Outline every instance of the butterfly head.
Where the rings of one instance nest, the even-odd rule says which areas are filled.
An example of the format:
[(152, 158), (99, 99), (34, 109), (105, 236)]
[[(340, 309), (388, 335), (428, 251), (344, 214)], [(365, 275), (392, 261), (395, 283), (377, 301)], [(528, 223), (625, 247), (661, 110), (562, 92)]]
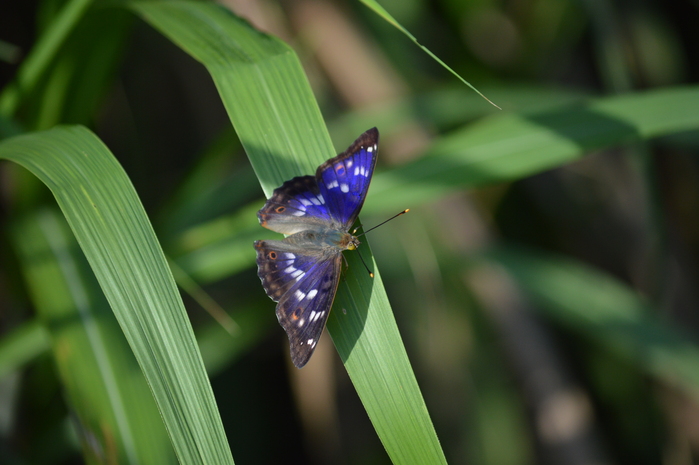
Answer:
[(349, 250), (353, 250), (357, 249), (360, 244), (360, 242), (357, 237), (350, 235), (350, 240), (348, 241), (347, 248)]
[(359, 239), (355, 236), (351, 234), (347, 233), (343, 233), (338, 244), (339, 247), (344, 250), (355, 250), (359, 247), (360, 243)]

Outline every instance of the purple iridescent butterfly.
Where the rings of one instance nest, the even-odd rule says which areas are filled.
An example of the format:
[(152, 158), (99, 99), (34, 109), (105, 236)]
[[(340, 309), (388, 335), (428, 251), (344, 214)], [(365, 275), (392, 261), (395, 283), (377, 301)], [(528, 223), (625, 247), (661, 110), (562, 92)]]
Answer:
[(379, 134), (375, 127), (364, 133), (344, 152), (320, 165), (313, 176), (295, 177), (276, 189), (258, 214), (261, 226), (289, 236), (280, 241), (256, 241), (258, 273), (266, 293), (277, 303), (276, 314), (279, 322), (288, 335), (292, 362), (298, 369), (305, 365), (313, 353), (328, 318), (340, 279), (343, 250), (355, 250), (361, 242), (349, 232), (364, 203), (376, 162)]

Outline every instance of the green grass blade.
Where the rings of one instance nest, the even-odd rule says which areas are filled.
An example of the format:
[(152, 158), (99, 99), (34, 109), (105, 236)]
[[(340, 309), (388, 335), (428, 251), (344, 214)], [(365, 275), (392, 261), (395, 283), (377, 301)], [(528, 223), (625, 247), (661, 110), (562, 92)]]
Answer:
[(407, 207), (411, 208), (455, 190), (519, 179), (574, 161), (595, 150), (626, 143), (699, 128), (699, 86), (668, 89), (597, 99), (583, 106), (566, 107), (534, 114), (515, 114), (493, 117), (455, 132), (436, 141), (420, 159), (376, 176), (372, 186), (372, 195), (368, 198), (364, 208), (366, 212), (399, 210)]
[(577, 332), (595, 340), (610, 350), (634, 362), (643, 370), (661, 379), (665, 382), (682, 388), (696, 399), (699, 399), (699, 346), (688, 337), (656, 316), (649, 305), (632, 290), (611, 275), (570, 259), (514, 248), (495, 250), (492, 256), (506, 267), (535, 303), (550, 316)]
[(111, 8), (92, 8), (71, 32), (64, 44), (53, 59), (50, 66), (44, 73), (39, 83), (32, 92), (23, 99), (21, 117), (26, 127), (38, 130), (48, 129), (57, 124), (88, 124), (94, 121), (94, 117), (113, 83), (114, 77), (124, 49), (130, 37), (130, 25), (136, 19), (127, 11)]
[(80, 127), (58, 127), (48, 131), (15, 137), (0, 143), (0, 158), (11, 160), (25, 167), (42, 180), (52, 191), (92, 268), (153, 392), (179, 459), (182, 463), (233, 463), (212, 393), (186, 313), (159, 244), (131, 182), (107, 148), (87, 129)]
[[(318, 164), (316, 160), (334, 152), (316, 102), (309, 88), (298, 59), (287, 45), (277, 39), (254, 30), (246, 21), (215, 5), (181, 1), (162, 2), (134, 2), (133, 7), (148, 22), (188, 53), (207, 67), (218, 89), (236, 131), (267, 196), (289, 177), (314, 172)], [(295, 76), (304, 76), (301, 82)]]
[(31, 320), (16, 328), (7, 334), (0, 338), (0, 380), (8, 374), (21, 368), (27, 363), (42, 353), (49, 349), (49, 339), (48, 334), (43, 325), (38, 320)]
[[(382, 129), (382, 136), (391, 136), (404, 130), (406, 124), (422, 122), (434, 128), (455, 128), (487, 116), (502, 114), (496, 108), (480, 105), (482, 99), (477, 95), (462, 87), (449, 86), (390, 101), (383, 101), (365, 108), (353, 110), (340, 116), (330, 124), (331, 136), (349, 138), (365, 130), (366, 121), (376, 122), (376, 126)], [(507, 87), (489, 87), (484, 91), (500, 104), (505, 112), (540, 112), (586, 101), (594, 96), (581, 90), (539, 86), (511, 85)]]
[(379, 4), (374, 0), (359, 0), (384, 19), (403, 33), (421, 49), (458, 79), (487, 101), (500, 110), (500, 107), (494, 103), (463, 78), (427, 48), (418, 42), (417, 38), (413, 35), (399, 23)]
[(52, 211), (42, 211), (27, 217), (13, 227), (13, 238), (19, 252), (23, 270), (40, 318), (50, 333), (54, 356), (64, 393), (78, 426), (77, 431), (83, 447), (84, 459), (89, 463), (175, 463), (175, 456), (152, 395), (117, 323), (67, 225), (59, 213)]
[(235, 214), (224, 216), (195, 227), (191, 228), (172, 243), (170, 248), (174, 255), (174, 259), (181, 268), (195, 280), (206, 283), (219, 280), (255, 265), (255, 254), (250, 254), (250, 245), (257, 239), (279, 239), (278, 235), (268, 230), (261, 229), (255, 213), (260, 209), (259, 201), (239, 209)]
[(50, 26), (39, 39), (32, 49), (30, 55), (25, 59), (14, 83), (4, 89), (0, 97), (0, 115), (7, 117), (12, 116), (21, 102), (23, 96), (29, 95), (42, 77), (59, 49), (93, 2), (93, 0), (69, 0), (62, 8), (60, 12), (52, 22)]
[[(289, 47), (280, 41), (254, 30), (245, 22), (213, 4), (186, 2), (149, 3), (134, 3), (134, 8), (150, 23), (195, 58), (206, 66), (212, 76), (235, 128), (266, 193), (270, 193), (284, 181), (296, 175), (312, 173), (319, 164), (335, 154), (317, 105), (297, 57)], [(367, 412), (393, 463), (444, 463), (444, 457), (410, 366), (378, 273), (373, 281), (367, 276), (356, 254), (348, 254), (349, 271), (339, 291), (328, 328)], [(360, 252), (368, 259), (370, 250), (365, 245)], [(250, 257), (255, 254), (250, 244)]]

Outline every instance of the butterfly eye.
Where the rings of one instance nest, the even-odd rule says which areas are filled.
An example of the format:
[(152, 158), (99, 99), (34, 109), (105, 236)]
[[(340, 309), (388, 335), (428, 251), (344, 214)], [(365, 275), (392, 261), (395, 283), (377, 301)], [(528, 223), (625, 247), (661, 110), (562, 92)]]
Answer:
[(270, 251), (268, 254), (268, 258), (272, 260), (275, 260), (277, 257), (277, 253), (274, 251)]
[(345, 170), (343, 165), (339, 165), (336, 169), (336, 173), (339, 175), (343, 175)]
[(286, 207), (282, 206), (280, 206), (275, 209), (275, 211), (278, 213), (283, 213), (286, 209)]
[(302, 308), (298, 307), (300, 308), (295, 309), (293, 313), (292, 312), (292, 317), (294, 320), (298, 320), (302, 312)]

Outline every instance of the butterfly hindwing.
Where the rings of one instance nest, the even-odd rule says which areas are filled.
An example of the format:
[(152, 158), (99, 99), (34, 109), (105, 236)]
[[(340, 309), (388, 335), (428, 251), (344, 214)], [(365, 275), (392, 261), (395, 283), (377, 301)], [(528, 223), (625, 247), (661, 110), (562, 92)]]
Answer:
[(254, 245), (257, 251), (258, 275), (262, 281), (263, 287), (270, 298), (277, 302), (311, 270), (319, 260), (320, 256), (298, 248), (283, 241), (272, 241), (255, 241)]
[(344, 152), (320, 165), (316, 173), (316, 178), (320, 193), (326, 202), (329, 215), (346, 231), (350, 228), (356, 219), (365, 199), (377, 159), (379, 136), (375, 127), (364, 133)]
[(292, 362), (299, 368), (305, 365), (313, 353), (327, 320), (337, 288), (342, 260), (341, 252), (307, 255), (308, 251), (297, 248), (282, 241), (256, 241), (255, 246), (258, 253), (258, 274), (268, 295), (278, 303), (276, 311), (278, 320), (286, 332), (289, 339)]
[(315, 349), (318, 341), (326, 324), (336, 292), (341, 270), (342, 256), (338, 254), (316, 264), (305, 277), (280, 300), (277, 306), (276, 313), (279, 322), (286, 332), (289, 339), (291, 360), (297, 368), (301, 368), (307, 363)]
[(281, 186), (275, 190), (264, 206), (257, 214), (261, 225), (276, 232), (287, 234), (293, 234), (300, 231), (312, 229), (314, 225), (318, 226), (330, 223), (332, 219), (324, 198), (320, 192), (315, 176), (300, 176), (287, 181)]

